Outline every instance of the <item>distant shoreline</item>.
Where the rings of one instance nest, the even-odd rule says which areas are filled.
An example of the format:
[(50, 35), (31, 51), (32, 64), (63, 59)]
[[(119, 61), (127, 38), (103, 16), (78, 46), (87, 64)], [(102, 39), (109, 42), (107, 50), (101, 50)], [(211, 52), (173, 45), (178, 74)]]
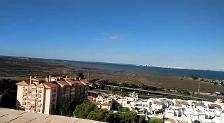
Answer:
[(177, 76), (182, 77), (186, 76), (189, 77), (193, 75), (198, 77), (207, 79), (224, 80), (224, 71), (206, 70), (193, 69), (177, 68), (162, 67), (156, 66), (149, 66), (130, 64), (125, 64), (113, 63), (101, 62), (81, 61), (66, 60), (56, 59), (36, 58), (29, 57), (9, 56), (0, 56), (1, 59), (8, 58), (8, 59), (13, 58), (24, 60), (29, 60), (34, 59), (42, 61), (53, 62), (65, 63), (70, 65), (73, 66), (78, 66), (78, 67), (98, 69), (113, 71), (130, 71), (128, 72), (134, 71), (132, 72), (146, 73), (162, 75), (169, 76)]

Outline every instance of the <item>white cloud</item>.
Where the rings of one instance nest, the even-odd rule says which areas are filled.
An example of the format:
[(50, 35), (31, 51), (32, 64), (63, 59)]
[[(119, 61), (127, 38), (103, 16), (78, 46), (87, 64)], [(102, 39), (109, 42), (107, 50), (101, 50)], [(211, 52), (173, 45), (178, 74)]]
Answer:
[(118, 41), (124, 39), (124, 36), (121, 35), (116, 33), (107, 33), (103, 32), (105, 33), (101, 33), (101, 35), (104, 40), (109, 40), (107, 39), (114, 41)]
[(110, 39), (115, 41), (120, 40), (123, 38), (121, 35), (116, 34), (112, 34), (111, 36), (110, 34)]

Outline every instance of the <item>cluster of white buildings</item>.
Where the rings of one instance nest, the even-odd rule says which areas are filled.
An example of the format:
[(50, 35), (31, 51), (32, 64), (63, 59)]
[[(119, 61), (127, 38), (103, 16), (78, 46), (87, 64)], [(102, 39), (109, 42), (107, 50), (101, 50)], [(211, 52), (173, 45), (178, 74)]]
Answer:
[(217, 99), (217, 101), (213, 102), (206, 101), (186, 100), (177, 99), (157, 98), (144, 99), (139, 99), (137, 94), (134, 91), (133, 93), (126, 97), (122, 97), (118, 95), (101, 95), (94, 99), (94, 100), (100, 108), (105, 108), (109, 110), (118, 110), (118, 112), (121, 107), (125, 107), (132, 111), (136, 111), (139, 115), (145, 115), (147, 119), (149, 117), (153, 117), (164, 118), (166, 123), (190, 123), (194, 122), (201, 123), (224, 123), (224, 103), (222, 99)]

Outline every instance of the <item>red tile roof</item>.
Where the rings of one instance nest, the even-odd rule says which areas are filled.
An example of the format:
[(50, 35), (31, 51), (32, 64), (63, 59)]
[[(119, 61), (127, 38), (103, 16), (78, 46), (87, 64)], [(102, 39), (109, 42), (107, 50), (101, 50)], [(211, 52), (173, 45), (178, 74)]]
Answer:
[(68, 83), (63, 80), (59, 80), (61, 81), (56, 81), (56, 83), (60, 85), (62, 87), (66, 86), (70, 86)]
[(94, 100), (94, 97), (92, 96), (88, 96), (88, 100), (91, 102), (95, 101)]
[(37, 85), (37, 87), (42, 88), (44, 88), (45, 87), (43, 83), (41, 83)]
[(60, 85), (55, 84), (57, 83), (49, 82), (43, 82), (45, 83), (41, 83), (46, 87), (44, 88), (55, 88), (59, 86)]
[(89, 84), (91, 83), (86, 79), (82, 79), (82, 80), (79, 81), (82, 82), (84, 85)]
[(71, 85), (78, 84), (83, 84), (78, 80), (68, 78), (66, 78), (65, 81)]
[(16, 83), (18, 85), (25, 86), (29, 85), (27, 82), (23, 81)]

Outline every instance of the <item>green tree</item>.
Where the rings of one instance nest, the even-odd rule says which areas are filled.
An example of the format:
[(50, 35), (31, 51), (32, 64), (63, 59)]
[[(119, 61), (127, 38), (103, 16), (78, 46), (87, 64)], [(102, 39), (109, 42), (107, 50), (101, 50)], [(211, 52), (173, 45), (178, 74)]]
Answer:
[(123, 123), (135, 123), (137, 119), (137, 113), (132, 111), (127, 111), (129, 112), (119, 112), (118, 115), (120, 119), (120, 122)]
[[(98, 121), (102, 121), (112, 123), (146, 123), (144, 116), (138, 116), (136, 112), (132, 111), (122, 112), (113, 113), (112, 111), (109, 111), (105, 109), (98, 109), (96, 105), (93, 103), (86, 101), (84, 101), (84, 102), (76, 107), (74, 112), (73, 113), (76, 117), (81, 118), (85, 118)], [(151, 122), (154, 123), (161, 123), (159, 122)]]
[(84, 79), (84, 74), (82, 73), (78, 73), (77, 75), (76, 73), (76, 78), (78, 79), (81, 78), (79, 79)]
[(149, 121), (149, 123), (163, 123), (162, 119), (156, 118), (151, 118)]
[(17, 88), (16, 83), (17, 81), (9, 79), (1, 79), (0, 82), (0, 107), (13, 108), (17, 107), (16, 106), (16, 96), (17, 90), (16, 92)]
[(84, 101), (84, 102), (76, 107), (74, 112), (73, 113), (76, 117), (81, 118), (87, 118), (87, 117), (91, 111), (93, 111), (97, 109), (97, 106), (94, 104), (88, 101)]
[(109, 123), (120, 123), (120, 119), (121, 120), (118, 114), (119, 113), (117, 113), (110, 112), (106, 114), (105, 121)]
[(136, 123), (147, 123), (146, 119), (145, 121), (145, 116), (140, 115), (139, 117), (138, 115), (138, 122)]
[(60, 115), (64, 115), (65, 116), (69, 114), (68, 109), (69, 111), (70, 104), (68, 103), (66, 103), (62, 104), (59, 108), (58, 106), (59, 112)]
[(123, 107), (119, 110), (122, 112), (126, 112), (130, 111), (129, 108), (125, 107)]
[(91, 111), (87, 117), (87, 119), (95, 120), (100, 121), (106, 121), (106, 118), (105, 118), (107, 114), (109, 111), (105, 109), (96, 109), (93, 111)]
[(1, 99), (0, 97), (0, 107), (13, 108), (15, 108), (16, 104), (16, 92), (13, 90), (5, 90), (5, 92), (0, 95)]

